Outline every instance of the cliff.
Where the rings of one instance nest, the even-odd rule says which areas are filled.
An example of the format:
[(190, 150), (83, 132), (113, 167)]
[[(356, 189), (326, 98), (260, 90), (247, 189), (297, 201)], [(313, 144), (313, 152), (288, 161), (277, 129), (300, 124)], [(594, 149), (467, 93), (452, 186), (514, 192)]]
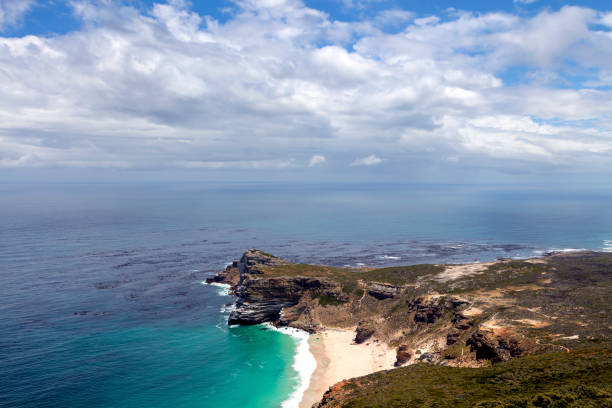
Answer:
[(612, 254), (588, 252), (556, 255), (523, 261), (507, 260), (492, 263), (465, 265), (420, 265), (375, 269), (355, 269), (291, 263), (252, 248), (210, 281), (230, 284), (232, 293), (237, 297), (235, 310), (230, 315), (229, 324), (254, 324), (269, 322), (277, 326), (290, 326), (313, 332), (329, 327), (355, 329), (355, 342), (381, 341), (397, 349), (396, 367), (421, 363), (438, 366), (461, 367), (485, 367), (526, 356), (555, 352), (567, 352), (594, 342), (609, 343), (612, 330), (610, 298), (612, 293)]

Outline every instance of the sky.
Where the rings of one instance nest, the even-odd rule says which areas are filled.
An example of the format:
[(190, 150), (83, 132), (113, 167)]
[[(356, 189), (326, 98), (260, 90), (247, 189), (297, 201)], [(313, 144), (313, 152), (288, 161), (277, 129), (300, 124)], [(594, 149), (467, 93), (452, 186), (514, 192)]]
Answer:
[(612, 5), (609, 1), (507, 0), (493, 1), (277, 0), (188, 1), (179, 0), (0, 0), (0, 181), (214, 180), (448, 182), (472, 183), (525, 182), (565, 183), (612, 182)]

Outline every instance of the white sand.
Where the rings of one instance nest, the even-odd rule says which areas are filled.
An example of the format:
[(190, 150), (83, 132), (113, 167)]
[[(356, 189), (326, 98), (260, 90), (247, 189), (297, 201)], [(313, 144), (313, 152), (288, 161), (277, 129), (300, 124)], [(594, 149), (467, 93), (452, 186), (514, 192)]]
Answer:
[(378, 371), (392, 368), (396, 358), (396, 351), (383, 344), (371, 340), (363, 344), (358, 345), (353, 342), (355, 335), (355, 330), (345, 330), (329, 329), (319, 334), (311, 335), (309, 342), (311, 351), (317, 362), (317, 366), (311, 378), (309, 389), (305, 391), (299, 408), (310, 408), (315, 402), (319, 401), (324, 393), (329, 387), (342, 380), (365, 375)]

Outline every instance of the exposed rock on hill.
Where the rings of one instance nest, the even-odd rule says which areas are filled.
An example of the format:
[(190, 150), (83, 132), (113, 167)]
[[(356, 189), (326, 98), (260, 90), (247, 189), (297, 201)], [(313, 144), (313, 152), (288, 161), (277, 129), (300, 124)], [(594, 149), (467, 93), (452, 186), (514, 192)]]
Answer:
[(377, 282), (373, 282), (375, 283), (370, 283), (367, 287), (368, 294), (380, 300), (385, 299), (392, 298), (396, 296), (400, 293), (400, 288), (396, 286), (389, 284)]

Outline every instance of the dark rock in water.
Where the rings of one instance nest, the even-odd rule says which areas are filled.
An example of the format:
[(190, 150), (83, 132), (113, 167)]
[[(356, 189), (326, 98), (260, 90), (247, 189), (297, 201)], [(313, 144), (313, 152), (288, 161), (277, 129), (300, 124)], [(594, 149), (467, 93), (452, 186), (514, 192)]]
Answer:
[(397, 351), (396, 356), (396, 360), (394, 364), (394, 367), (398, 367), (404, 364), (408, 361), (409, 361), (412, 356), (407, 345), (400, 345)]
[(370, 339), (373, 334), (375, 333), (375, 329), (372, 325), (365, 322), (360, 322), (356, 330), (356, 335), (354, 340), (356, 344), (361, 344)]
[(381, 300), (385, 299), (392, 298), (398, 295), (400, 291), (400, 288), (396, 286), (384, 283), (370, 283), (367, 288), (367, 293), (377, 299)]

